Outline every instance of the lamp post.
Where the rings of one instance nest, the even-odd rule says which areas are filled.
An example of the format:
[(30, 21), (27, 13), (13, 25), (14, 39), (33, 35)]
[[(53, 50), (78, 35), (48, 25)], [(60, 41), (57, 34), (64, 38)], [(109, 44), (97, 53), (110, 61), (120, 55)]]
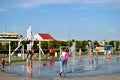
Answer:
[(72, 27), (70, 27), (68, 33), (68, 46), (69, 52), (68, 52), (70, 56), (70, 40), (71, 42), (70, 37), (70, 32)]
[(70, 46), (70, 29), (68, 32), (68, 49)]

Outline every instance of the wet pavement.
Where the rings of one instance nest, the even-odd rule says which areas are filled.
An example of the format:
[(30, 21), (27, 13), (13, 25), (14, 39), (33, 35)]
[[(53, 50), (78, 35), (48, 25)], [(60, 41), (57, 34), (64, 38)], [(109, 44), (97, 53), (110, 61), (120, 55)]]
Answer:
[[(104, 62), (104, 57), (99, 55), (98, 60), (97, 62), (93, 56), (93, 62), (89, 62), (91, 61), (87, 58), (89, 57), (84, 56), (84, 57), (80, 59), (79, 57), (75, 57), (75, 59), (73, 62), (73, 58), (69, 58), (67, 68), (65, 77), (87, 77), (89, 76), (104, 75), (118, 73), (120, 73), (120, 63), (119, 59), (120, 57), (114, 56), (111, 57), (111, 59), (109, 59), (105, 61)], [(9, 73), (13, 73), (18, 75), (18, 77), (25, 77), (40, 78), (44, 77), (51, 78), (59, 77), (59, 72), (60, 68), (59, 68), (60, 66), (59, 61), (47, 61), (45, 62), (34, 62), (33, 65), (33, 70), (32, 72), (27, 70), (26, 64), (22, 63), (18, 64), (14, 64), (8, 65), (5, 67), (5, 72)], [(64, 78), (64, 75), (63, 76)]]

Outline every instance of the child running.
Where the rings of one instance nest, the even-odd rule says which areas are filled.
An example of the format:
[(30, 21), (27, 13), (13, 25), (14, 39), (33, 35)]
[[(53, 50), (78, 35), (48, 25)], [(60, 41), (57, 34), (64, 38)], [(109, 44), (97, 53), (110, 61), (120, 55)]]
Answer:
[(59, 75), (61, 76), (64, 70), (64, 74), (66, 71), (66, 69), (68, 57), (68, 53), (67, 49), (64, 49), (64, 50), (61, 55), (60, 58), (60, 71)]

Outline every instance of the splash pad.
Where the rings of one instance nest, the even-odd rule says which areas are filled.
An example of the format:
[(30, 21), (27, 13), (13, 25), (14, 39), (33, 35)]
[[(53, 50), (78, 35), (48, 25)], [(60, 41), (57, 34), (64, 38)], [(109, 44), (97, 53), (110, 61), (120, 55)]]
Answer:
[[(70, 58), (69, 57), (67, 68), (66, 75), (61, 75), (64, 77), (86, 77), (90, 76), (105, 75), (111, 74), (120, 73), (120, 63), (119, 59), (120, 57), (116, 56), (111, 56), (113, 57), (109, 60), (104, 61), (104, 57), (103, 56), (99, 56), (98, 58), (98, 62), (97, 62), (94, 57), (93, 60), (93, 64), (89, 63), (89, 60), (87, 56), (83, 56), (81, 60), (79, 57), (75, 57), (75, 61), (73, 63), (72, 60), (74, 59)], [(23, 77), (41, 78), (43, 77), (52, 78), (59, 77), (59, 73), (60, 67), (59, 69), (60, 64), (59, 66), (59, 61), (53, 61), (55, 62), (51, 61), (53, 62), (49, 61), (45, 61), (47, 62), (35, 62), (33, 64), (33, 70), (32, 72), (27, 70), (26, 64), (23, 63), (19, 64), (12, 64), (5, 67), (5, 72), (10, 73), (18, 74), (18, 76)], [(43, 64), (45, 63), (45, 65)]]

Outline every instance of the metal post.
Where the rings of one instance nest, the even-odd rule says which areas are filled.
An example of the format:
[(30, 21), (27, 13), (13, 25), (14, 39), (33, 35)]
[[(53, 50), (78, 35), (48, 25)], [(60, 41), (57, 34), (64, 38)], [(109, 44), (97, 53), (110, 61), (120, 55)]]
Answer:
[(25, 57), (24, 56), (24, 44), (22, 47), (23, 57), (23, 61)]
[(39, 59), (41, 62), (41, 43), (39, 39)]
[(11, 57), (10, 59), (11, 53), (11, 49), (10, 40), (9, 42), (9, 64), (11, 61)]
[(116, 54), (116, 42), (114, 42), (114, 54)]

